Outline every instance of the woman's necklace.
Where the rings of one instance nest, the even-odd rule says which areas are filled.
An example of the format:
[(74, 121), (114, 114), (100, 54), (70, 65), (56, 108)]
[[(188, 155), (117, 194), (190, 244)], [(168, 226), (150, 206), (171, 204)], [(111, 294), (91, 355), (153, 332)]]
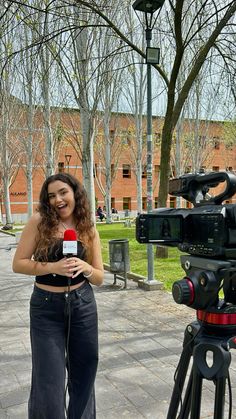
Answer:
[(60, 220), (61, 225), (62, 225), (65, 230), (71, 229), (75, 229), (73, 227), (69, 227), (64, 223)]
[(68, 228), (61, 220), (61, 224), (66, 231)]

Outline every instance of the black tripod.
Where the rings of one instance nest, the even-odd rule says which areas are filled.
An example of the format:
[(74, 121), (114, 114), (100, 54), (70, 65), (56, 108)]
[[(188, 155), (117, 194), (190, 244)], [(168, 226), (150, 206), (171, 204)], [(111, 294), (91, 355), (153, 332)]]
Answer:
[[(200, 419), (202, 389), (203, 379), (212, 380), (215, 385), (214, 419), (223, 419), (224, 415), (225, 395), (226, 381), (229, 377), (229, 367), (231, 360), (230, 348), (236, 348), (236, 321), (235, 314), (230, 314), (222, 310), (220, 313), (213, 310), (209, 312), (198, 311), (197, 316), (200, 321), (196, 321), (187, 326), (184, 339), (182, 352), (176, 373), (175, 383), (168, 412), (167, 419), (186, 419), (190, 417), (192, 419)], [(192, 367), (182, 403), (181, 403), (184, 384), (188, 369), (191, 357), (193, 360)], [(211, 355), (212, 362), (209, 366), (207, 359), (207, 354)], [(212, 323), (207, 322), (208, 317)], [(235, 319), (235, 325), (231, 324)], [(178, 411), (181, 402), (180, 412)], [(219, 321), (219, 324), (214, 323)]]

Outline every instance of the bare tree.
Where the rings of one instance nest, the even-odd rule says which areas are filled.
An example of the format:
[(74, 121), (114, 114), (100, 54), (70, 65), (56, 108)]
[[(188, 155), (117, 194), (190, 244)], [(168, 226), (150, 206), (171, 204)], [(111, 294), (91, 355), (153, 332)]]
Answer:
[(3, 200), (6, 216), (6, 223), (12, 223), (11, 207), (10, 202), (10, 187), (17, 172), (20, 162), (21, 157), (20, 148), (13, 130), (19, 121), (22, 110), (21, 105), (23, 104), (14, 97), (13, 92), (16, 80), (16, 67), (14, 61), (7, 61), (13, 47), (14, 37), (13, 35), (11, 22), (9, 23), (7, 18), (4, 14), (4, 6), (0, 5), (0, 12), (3, 16), (1, 20), (2, 28), (2, 33), (0, 47), (0, 57), (1, 75), (2, 73), (0, 89), (1, 87), (0, 118), (0, 154), (2, 182)]
[[(204, 63), (208, 57), (216, 65), (222, 65), (226, 49), (233, 52), (233, 31), (231, 31), (236, 5), (235, 0), (204, 0), (198, 0), (189, 2), (189, 0), (168, 0), (159, 17), (159, 31), (169, 52), (164, 58), (161, 66), (154, 65), (166, 88), (166, 105), (165, 118), (162, 133), (160, 179), (159, 204), (164, 206), (167, 198), (170, 157), (173, 133), (186, 100), (190, 93), (194, 82), (202, 70)], [(91, 81), (92, 71), (89, 71), (89, 64), (96, 35), (103, 26), (109, 27), (115, 39), (120, 40), (127, 45), (127, 53), (130, 48), (137, 52), (141, 57), (145, 57), (145, 52), (133, 41), (126, 25), (121, 32), (118, 16), (127, 8), (131, 9), (131, 3), (124, 0), (115, 5), (113, 3), (79, 0), (75, 0), (72, 7), (70, 1), (66, 5), (59, 0), (51, 3), (47, 3), (45, 8), (39, 10), (43, 13), (49, 12), (61, 18), (73, 7), (72, 19), (67, 18), (68, 24), (56, 30), (45, 31), (38, 40), (39, 46), (62, 33), (69, 30), (74, 33), (73, 54), (78, 63), (76, 74), (81, 76), (78, 82), (77, 99), (81, 113), (83, 140), (83, 155), (82, 159), (84, 178), (89, 190), (93, 182), (92, 167), (93, 169), (92, 140), (94, 136), (94, 110), (97, 106), (91, 106), (91, 91), (88, 99), (87, 93), (88, 81)], [(180, 77), (183, 62), (187, 70), (183, 82)], [(97, 69), (101, 60), (101, 56), (94, 60)], [(100, 88), (101, 84), (95, 82), (95, 77), (91, 86)], [(34, 2), (29, 2), (29, 6), (40, 9), (41, 5), (35, 6)], [(71, 88), (75, 90), (74, 85), (69, 81)], [(96, 26), (95, 31), (91, 31), (91, 27)], [(95, 75), (98, 82), (99, 71)], [(14, 1), (5, 3), (14, 5)], [(230, 71), (233, 71), (232, 59)], [(139, 30), (144, 32), (140, 24)], [(197, 44), (197, 52), (193, 46)]]
[[(139, 56), (133, 49), (126, 57), (127, 68), (126, 83), (123, 93), (134, 117), (135, 125), (135, 131), (133, 134), (133, 141), (130, 142), (130, 158), (136, 180), (137, 190), (137, 211), (142, 212), (142, 198), (143, 194), (142, 187), (142, 176), (146, 146), (146, 142), (143, 143), (143, 123), (144, 103), (145, 99), (144, 98), (146, 91), (146, 75), (144, 72), (144, 58)], [(133, 17), (130, 9), (126, 16), (127, 27), (129, 32), (133, 43), (137, 37), (134, 30), (135, 26)], [(141, 47), (144, 48), (144, 38), (141, 36)]]
[[(102, 112), (101, 113), (101, 128), (103, 128), (104, 136), (104, 140), (102, 142), (103, 136), (100, 136), (100, 148), (95, 142), (96, 153), (100, 158), (103, 176), (97, 176), (97, 167), (95, 171), (95, 178), (99, 187), (103, 194), (105, 200), (106, 214), (106, 222), (111, 223), (111, 193), (112, 183), (115, 176), (116, 170), (120, 156), (122, 145), (119, 135), (119, 118), (116, 114), (112, 115), (113, 108), (118, 108), (118, 105), (122, 88), (122, 59), (121, 55), (114, 55), (113, 52), (116, 48), (116, 42), (109, 35), (108, 29), (104, 29), (101, 33), (99, 42), (98, 55), (105, 58), (104, 59), (101, 64), (100, 68), (102, 83), (102, 88), (100, 98)], [(102, 177), (105, 177), (105, 185), (102, 185)]]
[[(169, 0), (166, 10), (165, 19), (165, 25), (169, 23), (169, 27), (165, 33), (172, 33), (172, 38), (170, 41), (171, 53), (174, 54), (170, 66), (165, 71), (159, 66), (155, 66), (166, 85), (167, 91), (167, 101), (165, 117), (162, 134), (159, 204), (161, 206), (165, 205), (168, 191), (169, 166), (172, 140), (172, 136), (186, 99), (188, 96), (193, 84), (201, 69), (211, 49), (222, 42), (220, 35), (225, 27), (233, 23), (232, 18), (236, 10), (236, 1), (218, 1), (217, 4), (212, 0), (190, 2), (186, 0), (177, 0), (174, 2)], [(102, 7), (100, 3), (95, 2), (91, 3), (83, 0), (76, 0), (77, 3), (87, 8), (101, 17), (121, 39), (141, 55), (146, 56), (114, 22), (110, 20), (107, 11), (107, 3)], [(187, 60), (188, 64), (188, 72), (186, 73), (184, 82), (179, 91), (177, 91), (177, 83), (182, 62)], [(192, 44), (196, 36), (200, 40), (197, 54), (193, 55), (191, 52)], [(230, 36), (226, 37), (224, 33), (224, 42), (230, 42)], [(194, 7), (194, 14), (192, 10)]]
[[(13, 132), (12, 126), (14, 122), (15, 115), (18, 115), (19, 111), (19, 104), (15, 102), (14, 98), (10, 94), (8, 82), (10, 80), (4, 79), (4, 93), (2, 90), (2, 97), (0, 113), (1, 122), (0, 135), (0, 150), (2, 165), (2, 178), (3, 200), (6, 216), (6, 223), (12, 223), (11, 207), (10, 202), (10, 187), (13, 182), (18, 170), (20, 163), (21, 158), (20, 147)], [(9, 73), (7, 77), (8, 79)]]
[[(215, 138), (210, 133), (209, 126), (213, 116), (217, 110), (218, 102), (218, 90), (215, 90), (211, 78), (209, 79), (210, 70), (209, 67), (210, 63), (207, 59), (204, 64), (202, 74), (199, 74), (194, 83), (189, 96), (186, 100), (185, 104), (182, 110), (181, 115), (177, 123), (175, 133), (173, 137), (171, 159), (171, 168), (173, 176), (178, 176), (189, 171), (193, 173), (198, 172), (204, 168), (209, 169), (215, 155), (211, 151), (215, 145)], [(206, 116), (202, 118), (204, 112)]]
[(94, 45), (99, 34), (97, 33), (96, 22), (96, 17), (93, 19), (95, 28), (92, 33), (87, 26), (92, 16), (87, 11), (77, 7), (68, 5), (63, 16), (63, 20), (69, 28), (69, 32), (65, 37), (62, 44), (61, 39), (56, 41), (50, 50), (59, 65), (64, 77), (64, 79), (70, 88), (74, 99), (80, 111), (80, 116), (81, 136), (76, 136), (77, 141), (82, 141), (82, 148), (80, 143), (74, 144), (77, 152), (81, 151), (81, 157), (83, 172), (83, 181), (89, 196), (92, 208), (92, 213), (95, 214), (95, 206), (93, 168), (94, 164), (93, 159), (93, 147), (97, 106), (101, 89), (99, 74), (94, 74), (97, 60), (94, 56)]
[[(225, 168), (229, 169), (227, 170), (232, 170), (232, 168), (229, 163), (231, 161), (232, 163), (232, 152), (235, 146), (236, 142), (236, 117), (234, 116), (231, 121), (224, 122), (222, 125), (222, 128), (224, 140), (221, 144), (225, 149), (225, 152), (223, 153), (224, 159)], [(234, 169), (236, 166), (236, 156), (235, 158), (235, 162)]]
[[(38, 63), (36, 51), (32, 48), (27, 50), (27, 47), (34, 36), (31, 25), (27, 24), (23, 24), (18, 33), (20, 41), (22, 45), (22, 51), (18, 57), (18, 74), (20, 74), (22, 81), (22, 96), (26, 105), (24, 107), (24, 116), (22, 119), (19, 129), (20, 144), (21, 144), (24, 157), (22, 167), (25, 172), (27, 183), (28, 211), (28, 219), (33, 213), (33, 166), (35, 162), (35, 158), (40, 148), (40, 140), (38, 140), (38, 136), (35, 135), (37, 131), (34, 125), (36, 109), (36, 88), (35, 84), (36, 80), (36, 70), (38, 66)], [(25, 9), (21, 7), (21, 12), (24, 16)]]
[[(53, 174), (55, 169), (55, 145), (51, 117), (51, 103), (52, 81), (52, 73), (54, 61), (53, 57), (50, 51), (50, 42), (47, 44), (41, 44), (39, 50), (40, 81), (42, 97), (43, 101), (43, 108), (42, 106), (44, 124), (45, 136), (45, 146), (46, 168), (46, 176), (49, 176)], [(55, 22), (53, 18), (48, 9), (50, 2), (46, 0), (45, 3), (45, 9), (44, 14), (38, 12), (38, 26), (37, 28), (38, 36), (42, 38), (47, 38), (50, 32), (53, 32), (55, 29)]]

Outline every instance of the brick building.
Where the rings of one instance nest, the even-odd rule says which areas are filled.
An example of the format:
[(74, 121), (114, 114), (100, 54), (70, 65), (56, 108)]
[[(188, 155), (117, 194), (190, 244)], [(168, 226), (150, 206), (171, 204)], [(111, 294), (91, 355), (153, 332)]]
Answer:
[[(112, 186), (111, 206), (123, 213), (128, 210), (135, 215), (137, 208), (137, 197), (134, 167), (134, 139), (135, 135), (134, 120), (131, 115), (123, 114), (115, 114), (111, 122), (110, 129), (110, 136), (114, 141), (114, 150), (111, 170), (114, 175)], [(202, 156), (201, 168), (210, 171), (228, 170), (233, 172), (236, 168), (236, 146), (231, 139), (232, 135), (227, 132), (225, 124), (215, 121), (200, 121), (200, 129), (197, 134), (198, 150)], [(80, 151), (80, 143), (81, 139), (79, 114), (78, 110), (60, 110), (60, 114), (54, 110), (53, 117), (54, 136), (57, 142), (55, 171), (67, 171), (82, 180), (82, 169)], [(14, 221), (25, 221), (27, 217), (27, 187), (24, 160), (16, 174), (10, 189), (11, 210)], [(97, 130), (94, 152), (94, 174), (96, 201), (96, 205), (104, 206), (105, 172), (103, 152), (104, 136), (101, 122)], [(38, 144), (35, 156), (33, 174), (33, 194), (34, 208), (36, 208), (40, 189), (45, 176), (43, 155), (45, 154), (43, 143), (43, 126), (42, 117), (39, 113), (36, 117), (37, 132), (41, 133), (37, 137)], [(157, 207), (160, 158), (160, 144), (163, 119), (153, 116), (153, 207)], [(186, 161), (183, 165), (182, 172), (191, 172), (193, 168), (194, 156), (187, 158), (187, 151), (192, 150), (194, 128), (190, 128), (189, 121), (184, 122), (181, 143), (185, 145), (181, 155), (182, 162), (186, 156)], [(146, 210), (146, 181), (145, 148), (144, 146), (143, 161), (142, 186), (143, 194), (143, 210)], [(176, 198), (169, 196), (167, 205), (172, 207), (176, 206)], [(172, 174), (176, 175), (174, 157), (171, 162)], [(1, 199), (1, 209), (4, 216), (3, 198)], [(229, 202), (236, 202), (235, 196)], [(174, 155), (175, 144), (174, 140), (173, 151)]]

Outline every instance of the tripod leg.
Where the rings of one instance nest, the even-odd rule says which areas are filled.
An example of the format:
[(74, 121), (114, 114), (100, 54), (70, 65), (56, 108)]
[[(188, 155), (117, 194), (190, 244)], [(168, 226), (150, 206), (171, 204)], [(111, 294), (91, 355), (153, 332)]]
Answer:
[(193, 380), (191, 398), (191, 414), (190, 418), (193, 419), (200, 419), (201, 404), (202, 386), (203, 379), (201, 375), (196, 372), (194, 368), (193, 369)]
[(167, 419), (172, 419), (176, 418), (177, 413), (179, 404), (180, 402), (184, 384), (189, 364), (190, 360), (191, 354), (190, 348), (183, 350), (178, 366), (178, 370), (175, 378), (175, 382), (169, 407), (167, 417)]
[[(167, 419), (175, 419), (177, 416), (178, 408), (181, 400), (183, 388), (190, 361), (192, 354), (194, 342), (193, 337), (197, 332), (199, 328), (198, 324), (194, 322), (186, 328), (185, 333), (185, 337), (183, 345), (183, 349), (177, 369), (177, 372), (175, 376), (175, 382), (167, 415)], [(186, 401), (184, 402), (186, 410), (189, 405), (187, 390), (190, 394), (191, 384), (191, 379), (189, 381), (185, 397)], [(183, 419), (189, 416), (179, 416)]]
[[(214, 381), (215, 385), (215, 398), (214, 415), (214, 419), (224, 419), (224, 409), (225, 395), (226, 379), (228, 378), (230, 361), (231, 361), (231, 356), (226, 344), (220, 339), (216, 340), (207, 338), (209, 339), (202, 340), (198, 345), (194, 347), (193, 359), (194, 371), (194, 376), (198, 377), (199, 376), (201, 380), (206, 379)], [(207, 362), (207, 354), (209, 351), (213, 357), (213, 363), (210, 367)], [(193, 387), (193, 395), (199, 393), (199, 384), (197, 380), (197, 386), (195, 391)], [(192, 396), (192, 401), (191, 408), (193, 411), (197, 410), (197, 406), (194, 405), (194, 400)], [(200, 417), (192, 415), (190, 419), (197, 419)]]
[(192, 383), (193, 377), (193, 370), (191, 370), (191, 372), (186, 390), (183, 402), (180, 413), (179, 414), (178, 419), (186, 419), (189, 417), (191, 398)]
[(214, 419), (222, 419), (224, 416), (225, 395), (226, 382), (226, 378), (224, 377), (220, 377), (222, 378), (217, 379), (216, 383), (215, 396), (214, 415)]

